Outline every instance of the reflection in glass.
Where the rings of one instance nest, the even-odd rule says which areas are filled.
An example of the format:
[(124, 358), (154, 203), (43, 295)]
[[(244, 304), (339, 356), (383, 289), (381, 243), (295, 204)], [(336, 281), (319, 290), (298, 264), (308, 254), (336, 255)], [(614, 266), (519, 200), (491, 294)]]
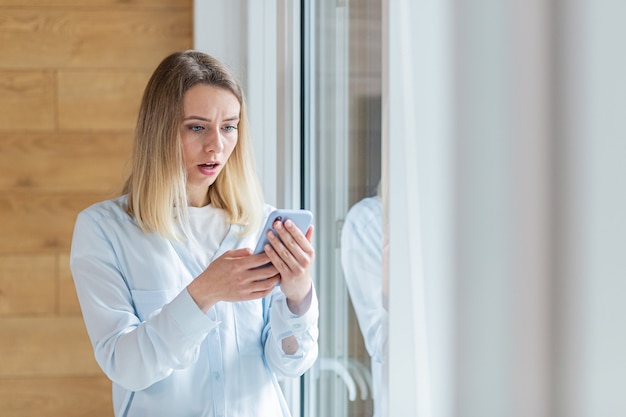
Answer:
[[(352, 254), (363, 254), (363, 245), (368, 245), (378, 258), (365, 260), (381, 268), (381, 237), (359, 243), (351, 231), (357, 231), (357, 203), (364, 200), (380, 208), (377, 187), (381, 178), (381, 133), (382, 9), (381, 0), (320, 0), (311, 3), (309, 31), (311, 50), (305, 57), (304, 65), (310, 73), (309, 94), (304, 100), (311, 107), (304, 110), (310, 121), (307, 130), (311, 160), (311, 199), (310, 206), (315, 214), (316, 236), (316, 281), (320, 302), (320, 349), (317, 367), (310, 377), (305, 416), (362, 417), (382, 416), (375, 412), (382, 383), (380, 350), (381, 331), (377, 325), (370, 324), (369, 313), (362, 313), (364, 299), (376, 299), (376, 320), (381, 320), (382, 295), (366, 296), (360, 293), (376, 294), (382, 291), (382, 278), (378, 272), (369, 277), (375, 288), (360, 287), (358, 282), (366, 280), (357, 272), (344, 274), (344, 243)], [(374, 235), (380, 235), (381, 210), (374, 208), (374, 215), (379, 221), (371, 229)], [(365, 264), (357, 260), (349, 261), (346, 253), (347, 264)], [(355, 206), (353, 216), (347, 213)]]
[(374, 417), (381, 417), (385, 408), (384, 393), (382, 384), (388, 339), (388, 312), (383, 303), (383, 253), (382, 204), (380, 196), (376, 195), (362, 199), (352, 207), (346, 217), (342, 231), (341, 248), (341, 256), (345, 279), (366, 347), (371, 359), (372, 397), (374, 405)]

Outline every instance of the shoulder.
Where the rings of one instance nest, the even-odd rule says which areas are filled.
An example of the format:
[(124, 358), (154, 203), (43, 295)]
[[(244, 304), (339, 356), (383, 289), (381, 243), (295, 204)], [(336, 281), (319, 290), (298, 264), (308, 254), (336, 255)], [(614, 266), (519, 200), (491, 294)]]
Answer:
[(126, 196), (122, 196), (114, 199), (102, 201), (94, 204), (81, 211), (78, 216), (79, 220), (89, 220), (92, 222), (97, 223), (109, 221), (124, 222), (133, 221), (132, 217), (126, 212)]
[(379, 224), (382, 220), (382, 203), (380, 197), (376, 196), (362, 199), (350, 208), (345, 220), (346, 223), (369, 223), (374, 222)]
[(270, 215), (270, 214), (277, 208), (269, 204), (265, 203), (264, 203), (261, 210), (260, 223), (258, 226), (257, 234), (258, 234), (262, 233), (263, 229), (264, 226)]
[(99, 202), (90, 206), (79, 213), (75, 223), (72, 241), (72, 251), (78, 253), (82, 251), (81, 247), (88, 251), (98, 246), (109, 249), (113, 247), (115, 251), (125, 251), (133, 252), (138, 251), (144, 253), (152, 245), (158, 245), (165, 239), (155, 232), (146, 232), (141, 229), (134, 218), (126, 212), (126, 197), (119, 197), (114, 199)]
[(264, 203), (262, 209), (262, 218), (264, 221), (268, 218), (272, 211), (273, 211), (277, 208), (267, 203)]
[(382, 231), (382, 204), (379, 197), (370, 197), (362, 200), (357, 203), (351, 208), (346, 216), (341, 233), (341, 244), (344, 252), (350, 250), (365, 251), (365, 253), (379, 253), (383, 238)]

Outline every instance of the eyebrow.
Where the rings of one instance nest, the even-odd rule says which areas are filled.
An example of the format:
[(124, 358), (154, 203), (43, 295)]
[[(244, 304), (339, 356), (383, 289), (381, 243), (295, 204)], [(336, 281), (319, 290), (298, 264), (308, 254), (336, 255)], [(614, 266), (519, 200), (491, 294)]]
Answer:
[[(187, 117), (183, 118), (183, 121), (192, 120), (199, 120), (207, 122), (212, 122), (212, 120), (204, 117), (192, 115)], [(235, 121), (239, 121), (240, 117), (238, 116), (233, 116), (226, 118), (222, 121), (228, 122)]]

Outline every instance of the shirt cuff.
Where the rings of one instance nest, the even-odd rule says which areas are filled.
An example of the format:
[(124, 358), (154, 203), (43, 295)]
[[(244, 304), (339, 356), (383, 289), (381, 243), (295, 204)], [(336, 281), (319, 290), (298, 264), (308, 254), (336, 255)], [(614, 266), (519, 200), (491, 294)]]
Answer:
[(219, 325), (219, 322), (212, 320), (202, 312), (188, 292), (187, 287), (169, 303), (162, 310), (167, 310), (167, 314), (174, 320), (183, 334), (191, 338), (204, 338), (211, 330)]
[(270, 324), (275, 338), (279, 341), (294, 334), (297, 339), (301, 336), (308, 332), (311, 327), (316, 327), (319, 313), (318, 302), (316, 295), (314, 286), (312, 286), (311, 293), (311, 301), (308, 310), (303, 314), (299, 316), (290, 311), (285, 296), (282, 292), (278, 292), (275, 296), (270, 314)]

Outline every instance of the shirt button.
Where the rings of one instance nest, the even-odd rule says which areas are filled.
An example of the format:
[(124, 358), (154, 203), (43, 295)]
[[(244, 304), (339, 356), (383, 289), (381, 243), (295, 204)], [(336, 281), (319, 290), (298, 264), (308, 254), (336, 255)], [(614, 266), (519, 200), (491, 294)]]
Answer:
[(298, 323), (297, 323), (293, 325), (293, 328), (298, 329), (302, 327), (302, 325)]
[(220, 379), (221, 375), (219, 372), (214, 372), (213, 375), (214, 379), (217, 381)]

